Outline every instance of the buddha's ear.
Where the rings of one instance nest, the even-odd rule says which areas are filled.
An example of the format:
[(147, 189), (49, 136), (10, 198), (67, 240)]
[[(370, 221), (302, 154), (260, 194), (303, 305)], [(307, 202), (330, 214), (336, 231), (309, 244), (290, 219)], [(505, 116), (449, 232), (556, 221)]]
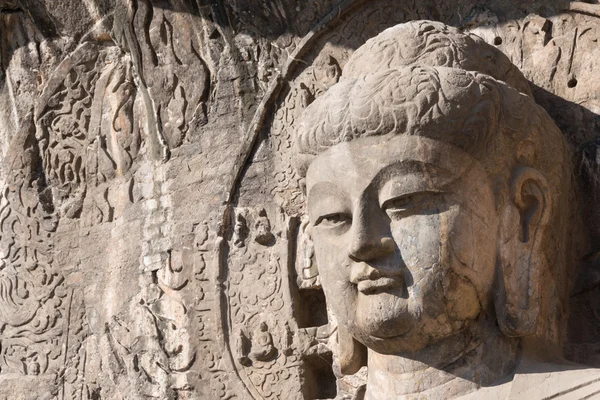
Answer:
[(367, 365), (367, 348), (353, 337), (344, 326), (338, 325), (337, 335), (338, 343), (338, 357), (342, 374), (347, 375), (351, 375), (357, 373), (361, 367)]
[(517, 337), (535, 334), (540, 308), (540, 286), (542, 274), (546, 273), (544, 268), (545, 260), (542, 247), (552, 204), (551, 194), (545, 177), (537, 170), (526, 167), (519, 167), (513, 171), (508, 201), (504, 204), (500, 212), (500, 233), (497, 287), (495, 299), (495, 307), (500, 327), (505, 335)]

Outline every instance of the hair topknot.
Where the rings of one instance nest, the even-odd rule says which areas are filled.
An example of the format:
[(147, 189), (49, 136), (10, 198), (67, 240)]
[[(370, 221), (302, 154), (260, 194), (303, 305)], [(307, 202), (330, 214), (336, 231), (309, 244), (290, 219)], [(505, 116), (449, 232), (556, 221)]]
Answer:
[(486, 146), (500, 110), (498, 106), (501, 94), (488, 76), (450, 68), (402, 67), (397, 69), (386, 69), (355, 80), (345, 80), (332, 87), (327, 93), (308, 108), (299, 130), (298, 145), (301, 153), (316, 155), (337, 143), (353, 140), (360, 137), (398, 133), (436, 138), (451, 135), (461, 129), (462, 144), (456, 144), (468, 150)]
[[(566, 152), (562, 135), (550, 117), (531, 97), (527, 80), (505, 55), (476, 36), (465, 34), (456, 29), (437, 22), (425, 21), (413, 21), (387, 29), (358, 48), (344, 67), (341, 80), (305, 109), (296, 129), (296, 167), (302, 176), (313, 158), (336, 144), (366, 136), (400, 134), (424, 136), (452, 144), (475, 156), (482, 154), (489, 172), (494, 168), (502, 169), (502, 157), (507, 149), (514, 149), (518, 143), (526, 141), (556, 148), (553, 154), (562, 154)], [(526, 163), (533, 165), (544, 157), (540, 149), (533, 149)]]
[(451, 27), (439, 22), (429, 21), (412, 21), (388, 28), (375, 37), (369, 40), (354, 52), (344, 68), (342, 79), (358, 79), (374, 72), (406, 66), (420, 66), (445, 67), (479, 72), (490, 76), (507, 84), (520, 92), (531, 96), (531, 92), (527, 81), (518, 68), (510, 61), (506, 55), (494, 47), (489, 45), (476, 35), (462, 33), (458, 28)]

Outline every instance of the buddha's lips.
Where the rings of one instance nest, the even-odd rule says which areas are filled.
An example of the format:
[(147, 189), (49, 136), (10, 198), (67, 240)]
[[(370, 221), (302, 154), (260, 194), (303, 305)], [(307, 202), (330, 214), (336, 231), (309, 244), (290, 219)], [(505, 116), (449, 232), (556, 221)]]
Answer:
[(360, 280), (357, 284), (357, 288), (361, 293), (366, 294), (370, 294), (384, 290), (394, 288), (399, 286), (403, 283), (401, 278), (381, 277), (376, 279), (368, 279)]

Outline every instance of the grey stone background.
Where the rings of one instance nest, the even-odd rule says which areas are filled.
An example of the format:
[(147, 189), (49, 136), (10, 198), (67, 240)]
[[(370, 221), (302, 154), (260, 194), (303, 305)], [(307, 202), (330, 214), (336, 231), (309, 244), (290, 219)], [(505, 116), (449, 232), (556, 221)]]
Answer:
[[(573, 289), (568, 355), (576, 361), (600, 366), (600, 215), (598, 211), (600, 146), (600, 6), (599, 2), (468, 0), (453, 1), (329, 0), (0, 0), (0, 150), (3, 160), (0, 181), (0, 399), (202, 399), (361, 398), (364, 374), (341, 379), (333, 353), (336, 323), (329, 321), (317, 274), (297, 228), (303, 223), (302, 183), (290, 162), (294, 124), (303, 109), (336, 82), (352, 50), (386, 28), (411, 19), (435, 19), (473, 32), (506, 53), (531, 82), (537, 102), (546, 108), (573, 146), (582, 215), (572, 217), (573, 233), (582, 237)], [(254, 360), (249, 354), (266, 343), (274, 350)], [(261, 322), (268, 326), (268, 335), (261, 334)]]

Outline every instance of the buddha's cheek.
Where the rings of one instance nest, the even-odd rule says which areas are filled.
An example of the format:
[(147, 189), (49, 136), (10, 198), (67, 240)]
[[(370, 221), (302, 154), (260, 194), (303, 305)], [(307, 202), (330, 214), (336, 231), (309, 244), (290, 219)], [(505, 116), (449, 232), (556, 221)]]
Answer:
[(458, 205), (451, 208), (441, 216), (442, 234), (442, 244), (441, 253), (446, 272), (444, 288), (449, 302), (449, 313), (459, 319), (473, 319), (481, 308), (486, 308), (491, 301), (495, 271), (497, 238), (497, 226), (495, 214), (482, 217), (483, 209), (476, 213), (470, 208)]
[(431, 318), (436, 319), (438, 315), (444, 314), (443, 290), (441, 283), (443, 267), (440, 258), (442, 246), (440, 228), (440, 214), (432, 212), (406, 217), (392, 223), (392, 230), (394, 238), (398, 246), (405, 265), (405, 280), (410, 313), (418, 320)]
[(457, 328), (463, 325), (466, 321), (476, 319), (490, 302), (495, 266), (495, 229), (484, 223), (482, 219), (465, 206), (455, 205), (440, 215), (440, 234), (441, 238), (440, 261), (442, 268), (441, 279), (445, 304), (445, 312), (451, 323)]
[[(462, 327), (464, 321), (475, 318), (481, 313), (481, 304), (475, 280), (492, 279), (475, 276), (479, 272), (473, 268), (465, 274), (466, 262), (472, 265), (475, 261), (476, 246), (470, 217), (462, 215), (459, 206), (452, 206), (444, 211), (425, 213), (408, 217), (396, 222), (393, 228), (394, 234), (407, 268), (406, 280), (408, 293), (409, 311), (415, 318), (422, 321), (421, 329), (423, 334), (446, 335)], [(457, 253), (456, 244), (460, 245)]]
[(392, 234), (397, 245), (408, 274), (406, 282), (408, 286), (411, 286), (419, 281), (424, 276), (430, 273), (433, 268), (440, 263), (441, 235), (440, 214), (436, 212), (431, 212), (409, 216), (392, 222), (391, 226)]
[(474, 285), (467, 279), (451, 271), (446, 276), (443, 281), (446, 303), (446, 310), (451, 322), (460, 323), (464, 321), (474, 319), (478, 317), (481, 311), (481, 307), (477, 292)]
[(321, 283), (327, 300), (327, 304), (331, 309), (340, 323), (345, 324), (350, 320), (353, 320), (356, 309), (357, 292), (355, 287), (350, 283), (349, 270), (349, 260), (347, 256), (347, 245), (345, 245), (344, 237), (332, 237), (321, 234), (314, 234), (315, 258)]

